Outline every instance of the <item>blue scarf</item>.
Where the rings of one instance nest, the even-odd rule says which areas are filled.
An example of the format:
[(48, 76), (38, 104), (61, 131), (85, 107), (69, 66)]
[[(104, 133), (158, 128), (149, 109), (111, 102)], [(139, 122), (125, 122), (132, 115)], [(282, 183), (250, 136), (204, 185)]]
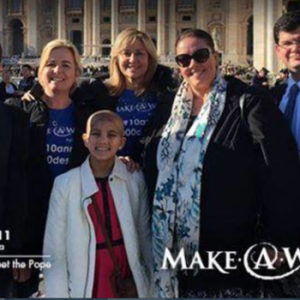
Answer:
[(178, 256), (179, 250), (184, 249), (187, 262), (191, 262), (192, 258), (199, 247), (200, 217), (200, 206), (203, 163), (207, 147), (225, 106), (227, 82), (218, 75), (205, 103), (189, 130), (187, 128), (191, 112), (193, 100), (193, 93), (187, 82), (183, 82), (176, 95), (173, 106), (171, 116), (163, 132), (158, 149), (157, 157), (159, 173), (154, 199), (152, 228), (153, 232), (154, 276), (156, 297), (173, 298), (178, 296), (178, 284), (176, 270), (161, 270), (166, 247), (170, 250), (174, 258)]

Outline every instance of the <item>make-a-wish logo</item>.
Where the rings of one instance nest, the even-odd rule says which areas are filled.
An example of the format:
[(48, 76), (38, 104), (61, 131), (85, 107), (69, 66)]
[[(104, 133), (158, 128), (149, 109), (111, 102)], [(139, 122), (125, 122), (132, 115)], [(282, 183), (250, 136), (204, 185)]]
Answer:
[(62, 126), (60, 125), (55, 121), (52, 122), (52, 127), (49, 127), (47, 131), (47, 135), (53, 134), (58, 137), (62, 138), (71, 136), (74, 134), (75, 130), (75, 128), (67, 126)]
[(292, 275), (300, 269), (300, 250), (299, 248), (291, 250), (289, 247), (283, 247), (278, 250), (272, 243), (262, 242), (249, 247), (241, 256), (241, 252), (229, 251), (206, 251), (200, 254), (201, 253), (196, 251), (192, 259), (187, 260), (184, 249), (181, 249), (175, 258), (167, 247), (165, 251), (161, 268), (163, 270), (173, 269), (188, 270), (193, 270), (197, 272), (199, 270), (216, 270), (223, 274), (228, 274), (234, 270), (240, 269), (241, 265), (252, 276), (258, 279), (267, 280), (278, 280)]

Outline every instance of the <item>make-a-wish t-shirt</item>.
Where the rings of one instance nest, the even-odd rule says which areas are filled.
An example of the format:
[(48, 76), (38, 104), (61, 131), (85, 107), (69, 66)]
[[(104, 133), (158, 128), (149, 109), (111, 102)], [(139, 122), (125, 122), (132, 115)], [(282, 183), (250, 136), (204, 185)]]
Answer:
[(49, 113), (47, 133), (46, 149), (47, 151), (47, 162), (49, 166), (54, 177), (58, 176), (66, 171), (73, 145), (74, 140), (75, 124), (75, 116), (74, 105), (73, 103), (65, 109), (49, 109)]
[(132, 156), (134, 150), (134, 146), (137, 141), (143, 136), (143, 131), (148, 121), (152, 115), (157, 105), (157, 98), (154, 94), (148, 93), (142, 96), (136, 96), (133, 90), (125, 90), (119, 98), (116, 110), (119, 116), (123, 119), (125, 128), (126, 143), (124, 148), (118, 152), (118, 155), (125, 156)]

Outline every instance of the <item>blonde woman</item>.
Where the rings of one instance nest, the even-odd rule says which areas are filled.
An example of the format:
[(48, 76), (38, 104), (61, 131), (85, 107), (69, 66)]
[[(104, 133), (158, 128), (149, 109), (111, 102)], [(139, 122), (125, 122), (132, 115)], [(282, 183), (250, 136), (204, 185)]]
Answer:
[(156, 117), (162, 113), (164, 114), (164, 107), (166, 102), (172, 102), (174, 94), (170, 93), (171, 88), (176, 88), (176, 82), (172, 76), (172, 72), (169, 68), (158, 65), (156, 49), (151, 37), (145, 33), (132, 28), (130, 28), (121, 32), (117, 37), (111, 53), (110, 70), (110, 77), (105, 83), (108, 90), (109, 97), (102, 102), (103, 107), (117, 112), (123, 118), (125, 127), (125, 135), (127, 139), (125, 146), (119, 154), (123, 156), (128, 156), (139, 162), (141, 153), (140, 142), (144, 135), (148, 124), (154, 122)]
[[(41, 254), (49, 200), (54, 178), (71, 168), (79, 165), (83, 162), (87, 155), (86, 149), (83, 144), (81, 137), (85, 130), (85, 124), (88, 117), (97, 109), (92, 102), (73, 100), (72, 93), (76, 87), (76, 82), (82, 69), (78, 52), (73, 44), (65, 40), (53, 40), (44, 47), (41, 56), (38, 79), (44, 90), (43, 96), (32, 101), (22, 101), (16, 98), (8, 100), (8, 104), (20, 107), (29, 115), (31, 136), (30, 147), (29, 208), (26, 230), (25, 249), (31, 254)], [(37, 279), (27, 291), (27, 295), (21, 295), (27, 298), (37, 287)]]

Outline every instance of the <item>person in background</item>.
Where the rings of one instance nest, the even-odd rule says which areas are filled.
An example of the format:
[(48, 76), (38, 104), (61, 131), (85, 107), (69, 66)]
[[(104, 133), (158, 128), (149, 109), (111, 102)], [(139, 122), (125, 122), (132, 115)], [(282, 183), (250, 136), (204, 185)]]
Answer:
[(279, 77), (277, 79), (275, 83), (275, 87), (278, 87), (280, 85), (286, 85), (288, 81), (289, 73), (288, 69), (284, 68), (285, 69), (281, 69), (279, 73)]
[(0, 102), (5, 102), (7, 99), (18, 95), (18, 89), (16, 85), (11, 81), (11, 74), (9, 70), (5, 70), (2, 74), (2, 81), (0, 84)]
[(262, 68), (253, 78), (252, 80), (252, 84), (253, 86), (263, 88), (267, 90), (269, 89), (268, 77), (267, 76), (269, 72), (266, 68)]
[[(158, 149), (153, 148), (152, 163), (157, 162), (158, 174), (154, 196), (152, 220), (155, 297), (210, 298), (228, 298), (261, 297), (264, 293), (259, 280), (247, 273), (243, 264), (239, 264), (227, 274), (223, 274), (216, 269), (210, 270), (195, 267), (191, 270), (183, 271), (169, 266), (165, 271), (161, 268), (167, 247), (175, 259), (183, 248), (188, 267), (197, 251), (206, 267), (208, 262), (207, 252), (232, 251), (242, 258), (248, 248), (256, 244), (259, 240), (270, 243), (278, 247), (299, 247), (300, 181), (300, 170), (295, 142), (281, 113), (269, 96), (268, 92), (247, 85), (234, 77), (226, 81), (218, 70), (218, 57), (213, 40), (209, 33), (199, 29), (184, 31), (176, 41), (176, 60), (184, 80), (179, 89), (175, 98), (170, 118), (162, 131)], [(262, 232), (258, 232), (257, 223), (264, 224)], [(226, 269), (225, 262), (221, 257), (219, 263)]]
[(35, 83), (35, 79), (32, 73), (33, 72), (32, 67), (28, 64), (24, 64), (21, 69), (21, 74), (23, 78), (21, 80), (18, 85), (19, 91), (20, 91), (24, 92), (22, 94), (20, 93), (21, 96), (26, 92), (30, 90), (34, 85)]
[[(84, 142), (89, 151), (90, 155), (81, 166), (70, 171), (56, 178), (51, 197), (46, 229), (44, 247), (44, 254), (50, 256), (49, 261), (52, 267), (45, 271), (46, 297), (53, 298), (121, 298), (118, 288), (123, 288), (124, 282), (130, 280), (132, 292), (121, 296), (127, 298), (150, 297), (150, 286), (152, 265), (150, 219), (150, 214), (145, 183), (141, 172), (128, 173), (125, 165), (116, 156), (117, 152), (124, 146), (125, 142), (123, 120), (115, 113), (103, 110), (93, 114), (88, 120), (86, 132), (83, 136)], [(119, 281), (114, 275), (118, 269), (120, 273)]]
[[(24, 230), (27, 213), (27, 173), (26, 169), (27, 165), (29, 138), (29, 126), (28, 119), (25, 113), (15, 108), (8, 106), (0, 102), (0, 137), (1, 141), (0, 168), (0, 221), (1, 245), (6, 248), (0, 252), (2, 256), (9, 255), (18, 255), (23, 254), (24, 246)], [(19, 280), (23, 281), (17, 269), (12, 270), (10, 266), (9, 268), (0, 268), (0, 297), (5, 298), (14, 296), (13, 291), (13, 279)], [(2, 49), (0, 44), (0, 67), (1, 69)], [(0, 263), (7, 263), (7, 258), (1, 258)]]
[[(81, 137), (85, 130), (85, 123), (89, 116), (98, 109), (97, 103), (91, 99), (73, 98), (73, 93), (76, 88), (78, 78), (82, 69), (79, 55), (75, 46), (67, 40), (53, 40), (44, 47), (41, 56), (38, 79), (43, 89), (33, 101), (24, 101), (19, 98), (8, 99), (7, 104), (18, 107), (27, 113), (30, 120), (30, 141), (29, 172), (28, 176), (29, 184), (29, 204), (27, 221), (25, 229), (26, 231), (25, 248), (28, 255), (41, 255), (50, 195), (55, 177), (83, 163), (88, 154)], [(28, 282), (20, 284), (18, 297), (28, 297), (38, 290), (39, 272), (35, 270)]]

